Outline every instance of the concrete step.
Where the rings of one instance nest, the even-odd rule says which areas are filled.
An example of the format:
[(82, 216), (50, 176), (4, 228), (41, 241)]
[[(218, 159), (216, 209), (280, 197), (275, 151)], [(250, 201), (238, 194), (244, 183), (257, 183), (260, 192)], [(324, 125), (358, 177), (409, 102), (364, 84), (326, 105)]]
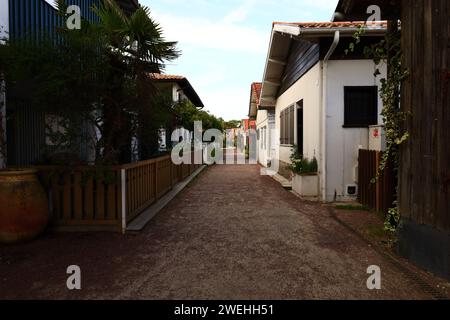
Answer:
[(292, 191), (292, 181), (289, 180), (279, 174), (275, 174), (277, 175), (272, 176), (273, 179), (279, 183), (280, 183), (283, 188), (290, 191), (291, 189)]

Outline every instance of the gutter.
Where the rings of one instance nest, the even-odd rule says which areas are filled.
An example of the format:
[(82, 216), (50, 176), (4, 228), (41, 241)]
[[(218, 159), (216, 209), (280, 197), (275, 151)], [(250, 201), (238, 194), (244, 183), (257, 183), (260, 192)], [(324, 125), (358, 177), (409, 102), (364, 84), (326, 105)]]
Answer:
[[(338, 27), (326, 28), (322, 27), (318, 28), (302, 28), (301, 26), (293, 24), (275, 24), (273, 28), (273, 32), (277, 32), (295, 37), (303, 36), (301, 37), (314, 36), (326, 36), (334, 33), (338, 31), (342, 35), (347, 35), (352, 36), (360, 29), (357, 27)], [(384, 35), (386, 32), (386, 27), (379, 24), (374, 25), (366, 24), (365, 34), (376, 35)]]
[(323, 202), (326, 202), (327, 180), (327, 156), (326, 158), (327, 150), (326, 146), (327, 126), (327, 80), (328, 62), (333, 53), (338, 45), (340, 41), (340, 30), (335, 31), (333, 42), (328, 51), (322, 63), (321, 84), (322, 91), (321, 102), (321, 113), (320, 117), (321, 121), (320, 139), (321, 143), (321, 173), (322, 171), (321, 180), (321, 190), (322, 198)]
[[(263, 79), (262, 84), (262, 91), (261, 96), (264, 96), (265, 87), (268, 81), (267, 82), (266, 76), (270, 61), (273, 42), (274, 37), (276, 33), (289, 36), (292, 38), (302, 38), (306, 39), (312, 37), (329, 36), (334, 33), (339, 32), (339, 37), (343, 36), (350, 37), (354, 35), (359, 29), (358, 27), (352, 27), (310, 28), (303, 28), (297, 24), (281, 23), (274, 23), (271, 34), (268, 54), (266, 59)], [(365, 35), (382, 35), (386, 34), (386, 26), (378, 23), (373, 25), (369, 24), (366, 24)], [(261, 105), (265, 105), (262, 102)]]

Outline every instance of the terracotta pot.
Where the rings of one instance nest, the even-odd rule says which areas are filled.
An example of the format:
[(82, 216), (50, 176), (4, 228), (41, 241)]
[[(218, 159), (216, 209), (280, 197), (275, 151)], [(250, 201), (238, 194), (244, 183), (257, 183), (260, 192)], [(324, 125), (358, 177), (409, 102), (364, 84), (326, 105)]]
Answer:
[(29, 240), (37, 236), (44, 230), (48, 223), (49, 219), (48, 200), (44, 189), (38, 180), (36, 170), (0, 170), (0, 243), (14, 243)]

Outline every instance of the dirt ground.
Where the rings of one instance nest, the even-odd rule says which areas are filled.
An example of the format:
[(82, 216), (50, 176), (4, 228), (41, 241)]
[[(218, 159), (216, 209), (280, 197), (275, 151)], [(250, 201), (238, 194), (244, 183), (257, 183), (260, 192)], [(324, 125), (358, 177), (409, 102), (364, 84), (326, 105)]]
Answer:
[[(143, 232), (126, 236), (110, 233), (49, 233), (34, 241), (26, 244), (0, 247), (0, 298), (5, 299), (264, 299), (432, 299), (433, 295), (366, 242), (337, 221), (323, 205), (303, 201), (284, 189), (270, 177), (259, 175), (259, 166), (230, 166), (209, 167), (151, 221)], [(82, 290), (70, 292), (66, 286), (66, 270), (69, 265), (79, 265), (82, 273)], [(382, 274), (382, 290), (367, 290), (367, 268), (372, 265), (380, 266)], [(442, 283), (442, 279), (430, 278), (435, 283)]]

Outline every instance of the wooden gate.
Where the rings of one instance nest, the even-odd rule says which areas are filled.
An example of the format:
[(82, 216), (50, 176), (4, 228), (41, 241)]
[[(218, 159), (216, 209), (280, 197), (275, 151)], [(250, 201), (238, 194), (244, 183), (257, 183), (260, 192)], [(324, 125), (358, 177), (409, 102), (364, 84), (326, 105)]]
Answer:
[(382, 152), (367, 150), (359, 150), (359, 164), (358, 168), (359, 186), (358, 201), (362, 204), (382, 213), (387, 214), (389, 209), (393, 207), (393, 204), (396, 199), (396, 194), (397, 178), (392, 166), (388, 165), (384, 171), (380, 175), (378, 180), (374, 183), (373, 181), (376, 177), (381, 161), (383, 153)]

